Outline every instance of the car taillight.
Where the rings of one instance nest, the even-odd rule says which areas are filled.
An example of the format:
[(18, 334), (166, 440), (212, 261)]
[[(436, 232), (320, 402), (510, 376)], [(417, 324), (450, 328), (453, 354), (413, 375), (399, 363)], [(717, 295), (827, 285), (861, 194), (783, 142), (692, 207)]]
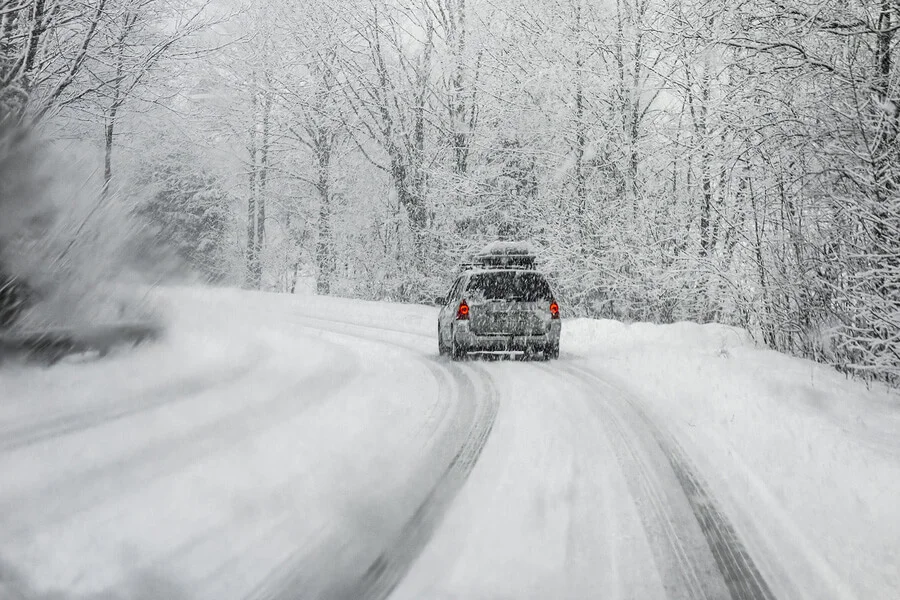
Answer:
[(459, 320), (469, 320), (469, 307), (465, 300), (460, 302), (457, 312), (456, 319)]
[(551, 318), (554, 319), (559, 319), (559, 308), (558, 304), (554, 301), (555, 302), (551, 302), (550, 307)]

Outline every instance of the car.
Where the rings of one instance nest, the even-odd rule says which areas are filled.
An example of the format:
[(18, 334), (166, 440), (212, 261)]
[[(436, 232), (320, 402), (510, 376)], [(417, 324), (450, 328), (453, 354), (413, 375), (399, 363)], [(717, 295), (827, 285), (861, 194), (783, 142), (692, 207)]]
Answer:
[(535, 255), (520, 245), (507, 243), (490, 245), (463, 264), (463, 270), (454, 281), (447, 295), (436, 299), (435, 303), (441, 307), (438, 319), (438, 353), (458, 361), (471, 353), (523, 353), (527, 358), (540, 355), (546, 359), (558, 359), (561, 327), (560, 309), (547, 277), (535, 268)]

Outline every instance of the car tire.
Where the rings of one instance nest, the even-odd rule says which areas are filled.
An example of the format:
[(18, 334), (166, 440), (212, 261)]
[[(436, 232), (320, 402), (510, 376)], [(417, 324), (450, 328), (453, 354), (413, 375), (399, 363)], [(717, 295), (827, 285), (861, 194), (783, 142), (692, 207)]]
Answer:
[(458, 345), (455, 339), (451, 339), (450, 355), (453, 361), (458, 361), (463, 360), (466, 356), (466, 350)]
[(442, 340), (442, 335), (440, 325), (438, 327), (438, 340), (437, 338), (439, 356), (445, 356), (450, 352)]
[(548, 344), (544, 349), (544, 358), (547, 360), (554, 360), (559, 358), (559, 346), (558, 342), (554, 344)]

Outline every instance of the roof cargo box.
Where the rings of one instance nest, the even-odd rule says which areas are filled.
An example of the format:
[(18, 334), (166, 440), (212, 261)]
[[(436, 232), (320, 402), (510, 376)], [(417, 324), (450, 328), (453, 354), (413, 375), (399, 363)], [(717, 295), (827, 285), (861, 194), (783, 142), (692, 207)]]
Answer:
[(490, 268), (495, 269), (499, 268), (518, 269), (535, 269), (536, 261), (536, 255), (528, 244), (524, 242), (492, 242), (474, 254), (470, 260), (462, 265), (464, 269)]

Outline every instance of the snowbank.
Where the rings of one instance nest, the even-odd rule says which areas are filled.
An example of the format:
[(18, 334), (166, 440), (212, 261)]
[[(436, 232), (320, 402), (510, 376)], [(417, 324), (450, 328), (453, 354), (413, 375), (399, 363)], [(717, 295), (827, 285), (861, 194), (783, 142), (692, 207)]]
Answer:
[(731, 327), (685, 323), (666, 325), (573, 319), (565, 322), (561, 339), (564, 357), (586, 366), (609, 385), (597, 395), (628, 398), (676, 438), (699, 468), (756, 557), (762, 557), (760, 567), (779, 598), (876, 598), (900, 587), (900, 508), (900, 397), (895, 392), (849, 379), (830, 367), (756, 346), (746, 331)]
[(755, 348), (755, 343), (748, 332), (740, 328), (715, 324), (700, 324), (689, 322), (660, 325), (639, 322), (629, 324), (607, 319), (601, 320), (583, 318), (565, 319), (562, 331), (561, 344), (571, 352), (584, 355), (617, 352), (627, 349), (638, 349), (649, 346), (664, 346), (668, 348), (689, 348), (706, 353), (723, 352), (738, 347)]

